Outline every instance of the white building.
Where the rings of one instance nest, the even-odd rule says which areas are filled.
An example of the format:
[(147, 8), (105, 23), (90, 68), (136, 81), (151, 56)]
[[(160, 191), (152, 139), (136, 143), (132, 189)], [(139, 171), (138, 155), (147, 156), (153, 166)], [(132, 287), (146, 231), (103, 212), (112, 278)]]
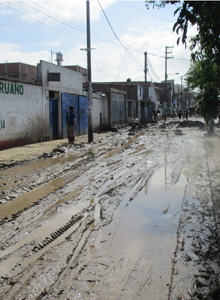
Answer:
[[(83, 85), (84, 77), (82, 73), (62, 66), (43, 61), (40, 61), (37, 67), (37, 82), (29, 82), (7, 77), (0, 77), (0, 150), (15, 146), (66, 137), (66, 113), (69, 109), (70, 104), (74, 106), (76, 113), (76, 135), (86, 134), (88, 127), (87, 93), (83, 92)], [(93, 106), (93, 128), (97, 131), (107, 126), (107, 101), (105, 97), (94, 95)]]

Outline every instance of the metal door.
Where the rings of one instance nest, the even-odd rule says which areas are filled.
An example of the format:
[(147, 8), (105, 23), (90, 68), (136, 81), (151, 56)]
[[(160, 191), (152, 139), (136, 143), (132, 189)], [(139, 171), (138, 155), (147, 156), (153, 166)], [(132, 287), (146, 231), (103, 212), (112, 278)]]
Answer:
[(49, 115), (50, 133), (50, 138), (53, 139), (58, 139), (58, 100), (56, 99), (49, 99)]
[(111, 106), (112, 112), (112, 122), (119, 122), (126, 121), (126, 99), (125, 95), (121, 94), (112, 93), (111, 96), (111, 102), (112, 108)]
[(63, 134), (63, 138), (67, 137), (67, 131), (66, 118), (66, 114), (69, 110), (70, 105), (71, 106), (74, 106), (76, 122), (76, 135), (79, 135), (79, 110), (78, 99), (78, 95), (75, 95), (66, 93), (62, 93), (62, 124)]

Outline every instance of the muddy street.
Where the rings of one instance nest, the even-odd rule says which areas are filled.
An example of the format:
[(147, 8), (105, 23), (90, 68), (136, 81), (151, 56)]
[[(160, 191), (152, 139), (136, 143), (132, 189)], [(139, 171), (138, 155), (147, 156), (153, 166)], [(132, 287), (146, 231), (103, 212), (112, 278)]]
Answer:
[(220, 283), (219, 272), (219, 197), (220, 159), (219, 155), (220, 143), (220, 128), (215, 128), (215, 135), (208, 136), (201, 120), (180, 121), (174, 120), (160, 122), (146, 126), (124, 126), (113, 132), (97, 135), (93, 143), (78, 142), (73, 148), (63, 144), (49, 153), (39, 154), (38, 158), (11, 166), (3, 165), (0, 171), (0, 224), (1, 228), (0, 257), (0, 299), (5, 300), (11, 299), (44, 300), (90, 299), (107, 300), (137, 300), (218, 299)]

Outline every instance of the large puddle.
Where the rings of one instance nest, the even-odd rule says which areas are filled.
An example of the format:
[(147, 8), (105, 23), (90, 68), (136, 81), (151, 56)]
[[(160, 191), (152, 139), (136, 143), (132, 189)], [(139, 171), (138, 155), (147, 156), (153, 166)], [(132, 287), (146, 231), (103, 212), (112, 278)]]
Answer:
[(150, 179), (147, 184), (132, 201), (121, 203), (112, 223), (104, 229), (100, 241), (102, 246), (97, 245), (97, 247), (104, 247), (104, 251), (103, 255), (114, 261), (116, 266), (120, 266), (120, 272), (118, 276), (124, 278), (128, 272), (128, 268), (131, 275), (132, 273), (130, 285), (134, 284), (134, 277), (140, 284), (144, 279), (142, 278), (148, 278), (147, 282), (143, 283), (146, 287), (144, 290), (145, 299), (153, 300), (167, 298), (169, 293), (169, 286), (172, 270), (172, 261), (174, 257), (177, 241), (177, 231), (179, 224), (179, 217), (182, 210), (182, 204), (186, 182), (185, 176), (181, 175), (172, 185), (172, 171), (164, 167), (156, 171)]
[[(168, 170), (164, 168), (161, 168), (155, 172), (146, 185), (136, 197), (135, 199), (126, 206), (122, 203), (114, 221), (114, 224), (119, 218), (120, 226), (116, 227), (114, 234), (114, 244), (121, 246), (122, 242), (136, 244), (138, 239), (140, 243), (148, 243), (147, 239), (150, 236), (155, 235), (159, 238), (165, 235), (163, 233), (175, 234), (178, 226), (179, 219), (186, 182), (185, 176), (182, 174), (176, 184), (171, 184), (172, 180), (168, 174)], [(115, 223), (114, 225), (111, 227), (115, 227)]]

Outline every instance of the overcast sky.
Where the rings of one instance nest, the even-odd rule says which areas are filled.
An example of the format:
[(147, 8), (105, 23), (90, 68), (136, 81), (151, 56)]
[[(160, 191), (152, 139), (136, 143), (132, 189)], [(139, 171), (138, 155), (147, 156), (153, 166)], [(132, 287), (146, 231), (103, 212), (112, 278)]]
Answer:
[[(168, 79), (175, 79), (175, 82), (180, 83), (180, 77), (186, 73), (190, 65), (190, 50), (181, 45), (177, 46), (177, 34), (172, 32), (172, 27), (176, 19), (174, 12), (178, 6), (169, 5), (164, 9), (152, 8), (148, 11), (145, 6), (145, 1), (90, 0), (91, 36), (92, 58), (92, 81), (126, 81), (128, 77), (133, 81), (144, 80), (144, 52), (148, 52), (148, 70), (147, 79), (158, 82), (164, 80), (165, 68), (165, 46), (175, 46), (169, 49), (174, 57), (168, 60)], [(0, 31), (1, 36), (0, 51), (0, 63), (11, 62), (21, 62), (36, 65), (40, 60), (51, 61), (55, 64), (56, 52), (63, 52), (64, 65), (78, 65), (87, 68), (87, 52), (79, 49), (86, 48), (86, 0), (33, 1), (0, 1)]]

